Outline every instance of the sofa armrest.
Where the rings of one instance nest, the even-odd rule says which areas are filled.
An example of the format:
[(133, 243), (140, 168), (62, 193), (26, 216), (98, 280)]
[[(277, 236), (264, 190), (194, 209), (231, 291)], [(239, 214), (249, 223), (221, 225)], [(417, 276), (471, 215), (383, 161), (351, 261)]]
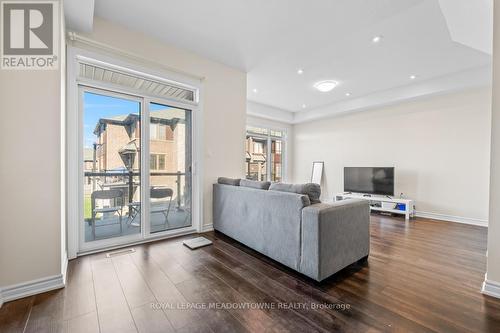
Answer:
[(328, 204), (321, 203), (302, 208), (302, 231), (301, 254), (300, 271), (310, 277), (320, 281), (362, 258), (368, 256), (370, 247), (369, 212), (369, 203), (365, 200), (350, 199)]

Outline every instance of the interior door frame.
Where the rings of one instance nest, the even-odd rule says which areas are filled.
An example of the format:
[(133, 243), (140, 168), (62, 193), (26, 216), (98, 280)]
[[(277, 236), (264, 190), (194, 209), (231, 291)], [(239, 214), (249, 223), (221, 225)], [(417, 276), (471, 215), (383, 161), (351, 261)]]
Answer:
[[(185, 76), (183, 81), (172, 81), (171, 77), (177, 80), (183, 76), (178, 73), (171, 73), (162, 69), (155, 69), (145, 68), (133, 63), (122, 60), (125, 54), (117, 55), (108, 55), (68, 45), (67, 110), (66, 142), (67, 192), (67, 205), (68, 259), (75, 258), (79, 255), (109, 249), (202, 231), (203, 196), (202, 192), (202, 156), (200, 146), (202, 134), (202, 82)], [(82, 240), (83, 208), (83, 116), (81, 87), (88, 90), (94, 89), (119, 96), (121, 98), (137, 98), (142, 100), (141, 111), (141, 142), (149, 142), (149, 102), (157, 103), (191, 111), (191, 170), (192, 182), (191, 219), (192, 223), (189, 227), (150, 233), (149, 212), (149, 191), (142, 190), (149, 184), (149, 145), (143, 145), (147, 151), (142, 151), (141, 158), (141, 232), (138, 237), (132, 237), (122, 236), (116, 239), (110, 238), (105, 241), (94, 241), (88, 246), (83, 246)], [(197, 99), (193, 103), (183, 102), (174, 99), (162, 98), (145, 94), (139, 94), (131, 89), (101, 82), (95, 82), (78, 77), (78, 65), (81, 58), (99, 63), (108, 63), (137, 74), (151, 75), (160, 76), (165, 79), (196, 90)]]

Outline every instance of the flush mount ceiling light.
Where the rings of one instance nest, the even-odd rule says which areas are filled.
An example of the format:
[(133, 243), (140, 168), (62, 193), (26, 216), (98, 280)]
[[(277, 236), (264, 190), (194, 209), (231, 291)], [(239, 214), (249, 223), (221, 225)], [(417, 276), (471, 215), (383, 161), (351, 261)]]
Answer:
[(252, 91), (254, 92), (252, 93), (258, 93), (258, 91), (255, 87)]
[(411, 75), (409, 78), (412, 80), (416, 79), (418, 77), (415, 75)]
[(376, 43), (375, 44), (380, 42), (383, 38), (383, 36), (379, 35), (375, 36), (372, 39), (372, 43)]
[(302, 75), (304, 72), (304, 70), (302, 69), (298, 69), (297, 72), (297, 74)]
[(306, 104), (302, 104), (302, 108), (306, 109), (305, 108), (308, 106)]
[(347, 92), (346, 94), (345, 92), (345, 96), (349, 97), (350, 95), (351, 97), (351, 93)]
[(323, 92), (328, 92), (334, 89), (338, 84), (338, 82), (331, 80), (323, 80), (325, 81), (320, 81), (315, 83), (314, 86), (318, 91)]

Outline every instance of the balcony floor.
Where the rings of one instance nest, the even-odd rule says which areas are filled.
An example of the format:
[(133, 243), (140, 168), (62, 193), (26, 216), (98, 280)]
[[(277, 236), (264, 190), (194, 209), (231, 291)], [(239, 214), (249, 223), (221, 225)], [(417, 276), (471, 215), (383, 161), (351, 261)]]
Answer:
[[(97, 219), (96, 224), (96, 240), (123, 236), (140, 233), (140, 217), (138, 216), (133, 220), (128, 218), (128, 215), (124, 213), (122, 220), (122, 232), (120, 232), (120, 226), (118, 223), (119, 219), (118, 215), (109, 216), (102, 219)], [(155, 213), (151, 215), (151, 223), (152, 221), (151, 232), (156, 232), (185, 227), (190, 226), (192, 222), (190, 218), (188, 218), (188, 213), (185, 211), (172, 208), (168, 215), (168, 221), (165, 225), (165, 218), (163, 214), (159, 213)], [(85, 241), (88, 242), (94, 240), (92, 234), (92, 228), (89, 223), (85, 222)]]

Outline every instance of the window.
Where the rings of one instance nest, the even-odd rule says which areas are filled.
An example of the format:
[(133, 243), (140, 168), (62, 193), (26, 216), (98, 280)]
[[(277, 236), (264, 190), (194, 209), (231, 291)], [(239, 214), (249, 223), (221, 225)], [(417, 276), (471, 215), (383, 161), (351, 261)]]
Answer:
[(158, 124), (158, 139), (161, 140), (166, 140), (167, 138), (167, 132), (166, 125)]
[(284, 152), (285, 132), (282, 130), (277, 130), (252, 126), (248, 126), (246, 138), (246, 178), (254, 180), (265, 181), (267, 180), (276, 182), (283, 181), (284, 173), (283, 156)]
[(267, 135), (269, 131), (268, 129), (264, 128), (249, 126), (247, 126), (247, 131), (248, 133), (252, 133), (260, 135)]
[(262, 142), (253, 142), (254, 146), (254, 151), (252, 152), (256, 153), (260, 153), (260, 154), (264, 153), (264, 143)]
[(173, 131), (171, 127), (167, 125), (159, 123), (151, 123), (150, 126), (150, 139), (153, 140), (163, 140), (161, 141), (169, 140), (173, 140)]
[(166, 166), (165, 155), (163, 154), (159, 155), (158, 156), (158, 166), (159, 170), (166, 170)]
[(157, 140), (158, 138), (158, 124), (155, 123), (151, 123), (150, 126), (150, 139), (153, 140)]
[(282, 171), (283, 167), (282, 162), (282, 144), (283, 144), (282, 140), (271, 138), (271, 180), (274, 181), (282, 181)]
[(166, 154), (150, 154), (150, 169), (153, 170), (166, 170)]
[(159, 156), (155, 154), (151, 154), (150, 157), (150, 169), (153, 170), (158, 170), (157, 156)]

